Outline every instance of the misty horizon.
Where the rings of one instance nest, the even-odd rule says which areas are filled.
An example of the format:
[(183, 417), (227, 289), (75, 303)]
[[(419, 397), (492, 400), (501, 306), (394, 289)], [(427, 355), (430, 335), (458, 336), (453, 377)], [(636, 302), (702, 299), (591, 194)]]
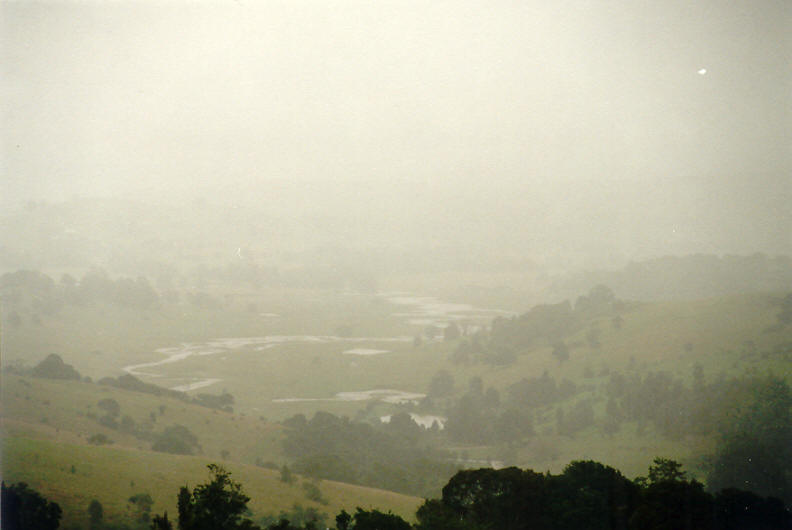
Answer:
[[(792, 75), (788, 68), (790, 6), (784, 2), (623, 4), (595, 3), (517, 4), (441, 3), (267, 3), (231, 1), (200, 4), (154, 3), (6, 3), (2, 6), (4, 75), (3, 206), (13, 213), (31, 201), (65, 202), (78, 197), (123, 197), (166, 205), (209, 203), (248, 209), (252, 216), (289, 218), (308, 227), (317, 222), (328, 237), (317, 244), (353, 244), (358, 247), (447, 245), (563, 261), (566, 256), (580, 266), (617, 266), (629, 260), (692, 253), (731, 254), (792, 254), (792, 149), (788, 140)], [(185, 208), (184, 223), (203, 214)]]

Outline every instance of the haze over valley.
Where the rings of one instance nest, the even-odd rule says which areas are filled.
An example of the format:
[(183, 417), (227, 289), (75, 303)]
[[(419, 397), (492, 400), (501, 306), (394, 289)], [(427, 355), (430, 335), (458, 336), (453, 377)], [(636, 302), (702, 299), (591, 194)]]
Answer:
[(790, 6), (787, 2), (383, 2), (235, 2), (6, 2), (0, 6), (3, 119), (0, 202), (3, 528), (154, 528), (373, 529), (790, 528), (792, 495), (792, 198)]

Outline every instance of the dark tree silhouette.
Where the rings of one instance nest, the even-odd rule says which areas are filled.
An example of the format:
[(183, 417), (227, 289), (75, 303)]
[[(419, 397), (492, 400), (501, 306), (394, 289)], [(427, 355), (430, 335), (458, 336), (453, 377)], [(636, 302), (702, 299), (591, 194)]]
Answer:
[(159, 515), (154, 515), (150, 529), (153, 530), (173, 530), (173, 524), (168, 520), (167, 511), (161, 516)]
[(247, 504), (250, 498), (243, 493), (241, 484), (231, 480), (231, 474), (221, 467), (215, 464), (207, 465), (211, 475), (211, 479), (208, 483), (196, 486), (190, 494), (188, 487), (182, 487), (178, 495), (179, 530), (209, 530), (220, 529), (229, 530), (258, 528), (250, 520), (242, 517), (247, 510)]
[(348, 530), (350, 527), (352, 516), (342, 509), (342, 511), (335, 517), (336, 525), (337, 530)]
[(639, 488), (614, 468), (592, 461), (576, 461), (568, 464), (561, 476), (549, 478), (552, 510), (556, 517), (556, 525), (562, 528), (613, 529), (622, 529), (627, 528), (629, 518), (638, 501)]
[(22, 482), (7, 486), (2, 481), (0, 500), (0, 521), (4, 530), (24, 530), (28, 529), (45, 530), (52, 530), (58, 528), (62, 512), (58, 504), (48, 500)]
[(358, 507), (354, 516), (354, 523), (353, 530), (411, 530), (410, 524), (405, 521), (400, 517), (394, 514), (381, 512), (375, 509), (368, 511), (362, 509)]
[(61, 357), (55, 354), (51, 354), (33, 368), (32, 375), (36, 377), (55, 379), (67, 379), (80, 380), (81, 376), (78, 371), (74, 369), (71, 365), (64, 363)]

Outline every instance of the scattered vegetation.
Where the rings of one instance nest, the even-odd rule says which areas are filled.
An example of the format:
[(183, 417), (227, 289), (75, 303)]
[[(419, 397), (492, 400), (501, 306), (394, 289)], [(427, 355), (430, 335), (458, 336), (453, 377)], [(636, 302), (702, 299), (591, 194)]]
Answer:
[(444, 476), (449, 476), (456, 468), (450, 461), (450, 455), (434, 447), (420, 436), (422, 430), (407, 415), (393, 417), (389, 423), (376, 427), (370, 424), (338, 417), (326, 412), (317, 412), (310, 421), (300, 414), (284, 422), (287, 429), (284, 444), (284, 453), (294, 460), (294, 471), (308, 476), (370, 486), (409, 494), (424, 495), (439, 490)]

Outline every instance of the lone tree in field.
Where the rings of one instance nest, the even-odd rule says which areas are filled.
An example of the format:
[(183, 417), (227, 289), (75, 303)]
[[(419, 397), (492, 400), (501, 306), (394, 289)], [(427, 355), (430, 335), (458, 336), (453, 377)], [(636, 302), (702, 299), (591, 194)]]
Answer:
[(251, 529), (256, 527), (250, 520), (242, 517), (247, 510), (247, 504), (250, 498), (243, 493), (241, 484), (234, 481), (230, 478), (231, 474), (222, 467), (215, 464), (208, 464), (208, 468), (212, 476), (209, 483), (196, 486), (191, 493), (187, 487), (182, 487), (178, 496), (178, 509), (179, 515), (178, 526), (180, 530)]
[(68, 364), (64, 363), (61, 357), (56, 354), (51, 354), (33, 368), (32, 375), (35, 377), (54, 379), (80, 380), (81, 376), (78, 371)]

